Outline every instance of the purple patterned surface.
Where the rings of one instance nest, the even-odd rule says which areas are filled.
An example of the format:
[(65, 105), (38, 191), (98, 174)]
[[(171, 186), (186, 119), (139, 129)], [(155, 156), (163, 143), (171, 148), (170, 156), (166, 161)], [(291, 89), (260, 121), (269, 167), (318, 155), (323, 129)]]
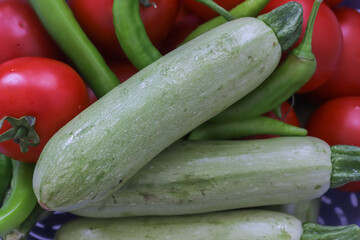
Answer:
[[(327, 225), (337, 225), (356, 224), (360, 226), (360, 212), (359, 208), (360, 200), (360, 193), (349, 193), (343, 192), (336, 190), (329, 190), (322, 198), (320, 210), (319, 223)], [(29, 240), (52, 240), (56, 231), (59, 229), (62, 224), (76, 217), (67, 213), (55, 213), (43, 221), (38, 223), (31, 233)], [(348, 6), (355, 8), (360, 9), (360, 0), (344, 0), (341, 5)]]

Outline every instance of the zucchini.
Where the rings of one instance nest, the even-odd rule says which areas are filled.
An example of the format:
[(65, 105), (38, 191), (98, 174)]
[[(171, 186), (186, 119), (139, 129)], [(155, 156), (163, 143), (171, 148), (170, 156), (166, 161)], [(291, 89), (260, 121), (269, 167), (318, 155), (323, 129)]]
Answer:
[(106, 199), (85, 208), (72, 211), (76, 215), (102, 218), (153, 215), (172, 215), (193, 214), (232, 209), (291, 203), (320, 197), (329, 189), (332, 170), (331, 153), (329, 145), (320, 139), (312, 137), (280, 137), (269, 139), (256, 140), (226, 141), (180, 141), (165, 150), (144, 167), (122, 187)]
[(65, 240), (69, 239), (86, 240), (100, 239), (105, 240), (166, 240), (164, 239), (179, 240), (187, 239), (194, 240), (288, 240), (317, 240), (321, 239), (352, 240), (357, 240), (360, 236), (360, 230), (357, 225), (337, 226), (324, 226), (312, 223), (306, 223), (302, 224), (300, 220), (288, 214), (266, 210), (235, 210), (214, 213), (210, 213), (198, 215), (176, 216), (160, 217), (142, 217), (107, 219), (79, 218), (71, 221), (62, 226), (57, 232), (55, 236), (55, 240)]
[(360, 148), (352, 146), (330, 146), (322, 140), (312, 137), (279, 137), (270, 139), (239, 141), (180, 141), (165, 150), (143, 168), (121, 188), (105, 199), (88, 207), (72, 211), (76, 215), (101, 218), (151, 215), (172, 215), (193, 214), (232, 209), (294, 203), (299, 201), (319, 198), (331, 187), (338, 187), (352, 181), (360, 180)]
[(253, 18), (241, 18), (222, 25), (187, 43), (156, 61), (111, 91), (81, 113), (56, 133), (46, 145), (40, 156), (35, 170), (33, 182), (34, 190), (39, 202), (44, 208), (60, 211), (69, 211), (99, 201), (118, 189), (142, 167), (164, 149), (204, 122), (216, 115), (240, 99), (263, 82), (278, 65), (281, 53), (281, 49), (273, 30), (260, 20)]
[(316, 223), (318, 220), (320, 208), (321, 200), (320, 198), (314, 198), (316, 199), (304, 200), (293, 203), (278, 205), (274, 205), (262, 207), (265, 209), (283, 212), (291, 215), (294, 216), (303, 222), (312, 222)]

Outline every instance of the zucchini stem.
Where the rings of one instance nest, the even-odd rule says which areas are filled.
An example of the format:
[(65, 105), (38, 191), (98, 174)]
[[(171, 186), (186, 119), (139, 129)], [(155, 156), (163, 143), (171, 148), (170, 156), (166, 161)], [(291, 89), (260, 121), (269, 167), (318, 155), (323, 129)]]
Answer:
[(317, 63), (314, 55), (311, 51), (311, 44), (313, 27), (316, 16), (322, 0), (316, 0), (307, 24), (307, 28), (305, 36), (299, 46), (292, 50), (286, 58), (266, 80), (258, 87), (243, 98), (224, 111), (213, 118), (209, 121), (220, 122), (254, 118), (274, 109), (288, 99), (311, 79), (316, 70)]
[(325, 226), (314, 223), (308, 223), (304, 223), (303, 226), (303, 233), (301, 237), (301, 240), (314, 240), (318, 239), (325, 240), (358, 240), (360, 237), (360, 227), (354, 224), (343, 226)]
[(297, 2), (289, 2), (278, 7), (267, 13), (258, 16), (257, 19), (261, 20), (273, 30), (281, 46), (282, 51), (286, 51), (288, 49), (298, 40), (300, 36), (302, 31), (303, 19), (303, 9), (301, 4)]
[(340, 187), (350, 182), (356, 181), (360, 180), (360, 148), (355, 146), (345, 145), (335, 145), (331, 147), (331, 152), (332, 170), (330, 187), (335, 188)]

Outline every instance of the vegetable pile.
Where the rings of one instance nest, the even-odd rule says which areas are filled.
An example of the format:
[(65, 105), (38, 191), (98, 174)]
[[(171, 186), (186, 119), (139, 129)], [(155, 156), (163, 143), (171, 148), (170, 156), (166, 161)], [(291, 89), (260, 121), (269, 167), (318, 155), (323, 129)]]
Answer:
[(342, 226), (326, 226), (317, 223), (319, 200), (330, 188), (350, 192), (360, 191), (360, 142), (358, 138), (360, 115), (360, 73), (355, 66), (360, 64), (359, 33), (360, 13), (351, 8), (340, 6), (341, 0), (251, 0), (225, 1), (198, 0), (1, 0), (0, 7), (0, 239), (26, 239), (36, 223), (57, 211), (68, 212), (76, 218), (64, 224), (56, 233), (55, 239), (242, 239), (246, 240), (269, 239), (313, 240), (318, 239), (360, 239), (360, 227), (353, 224)]

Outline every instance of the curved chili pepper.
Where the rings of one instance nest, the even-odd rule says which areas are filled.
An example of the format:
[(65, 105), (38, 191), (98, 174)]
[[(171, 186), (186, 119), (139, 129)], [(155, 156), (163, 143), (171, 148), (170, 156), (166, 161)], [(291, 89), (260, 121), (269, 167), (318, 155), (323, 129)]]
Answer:
[(44, 26), (57, 43), (65, 53), (72, 61), (80, 73), (98, 98), (104, 95), (116, 86), (120, 84), (116, 76), (107, 65), (103, 58), (84, 32), (76, 20), (71, 10), (65, 0), (29, 0), (29, 2)]
[(6, 233), (1, 236), (1, 233), (0, 236), (5, 240), (14, 239), (18, 240), (25, 239), (23, 240), (28, 239), (31, 230), (35, 227), (37, 222), (42, 220), (51, 215), (52, 212), (48, 211), (44, 209), (39, 205), (37, 204), (29, 216), (18, 226), (10, 231)]
[(278, 120), (269, 117), (261, 116), (255, 118), (238, 121), (225, 122), (217, 123), (207, 122), (195, 129), (189, 136), (189, 140), (227, 140), (245, 137), (254, 135), (263, 134), (270, 134), (286, 136), (303, 136), (307, 135), (307, 130), (305, 129), (290, 125)]
[(228, 21), (230, 21), (234, 19), (234, 18), (230, 13), (215, 2), (212, 0), (196, 0), (196, 1), (201, 3), (205, 5), (210, 8), (216, 12)]
[[(138, 1), (130, 0), (114, 0), (113, 9), (114, 25), (116, 34), (120, 44), (126, 55), (135, 67), (140, 70), (163, 56), (152, 43), (147, 34), (139, 13), (139, 5)], [(221, 11), (218, 5), (212, 1), (204, 0), (196, 0), (203, 3), (207, 2), (212, 9), (216, 9), (226, 16), (230, 19), (238, 18), (248, 16), (256, 16), (265, 6), (270, 0), (247, 0), (228, 12)], [(226, 22), (228, 20), (222, 16), (219, 16), (200, 26), (185, 40), (185, 42), (201, 34)]]
[(138, 0), (114, 0), (113, 5), (113, 15), (115, 31), (116, 35), (121, 46), (128, 59), (129, 59), (136, 68), (140, 70), (158, 59), (162, 57), (162, 55), (152, 43), (148, 36), (143, 23), (141, 19), (139, 9), (140, 5)]
[[(229, 12), (233, 18), (250, 17), (254, 17), (258, 15), (269, 2), (271, 0), (245, 0), (245, 1), (239, 4), (235, 7), (229, 11)], [(189, 34), (183, 42), (182, 44), (183, 44), (210, 30), (225, 23), (227, 20), (222, 16), (218, 16), (202, 24), (196, 28), (193, 32)]]
[(12, 174), (12, 170), (11, 159), (6, 156), (2, 154), (0, 154), (0, 205), (3, 200), (8, 189), (11, 181)]
[(258, 87), (250, 93), (230, 107), (210, 120), (214, 122), (233, 121), (235, 120), (248, 119), (259, 116), (274, 109), (290, 97), (306, 83), (309, 81), (315, 72), (317, 63), (311, 47), (313, 27), (316, 15), (322, 0), (315, 0), (312, 11), (310, 15), (304, 37), (300, 45), (291, 51), (289, 55), (265, 81)]
[(10, 189), (8, 193), (0, 210), (0, 234), (6, 233), (19, 225), (30, 215), (37, 203), (37, 200), (33, 191), (32, 184), (33, 171), (36, 164), (27, 163), (14, 160), (11, 160), (13, 169)]

